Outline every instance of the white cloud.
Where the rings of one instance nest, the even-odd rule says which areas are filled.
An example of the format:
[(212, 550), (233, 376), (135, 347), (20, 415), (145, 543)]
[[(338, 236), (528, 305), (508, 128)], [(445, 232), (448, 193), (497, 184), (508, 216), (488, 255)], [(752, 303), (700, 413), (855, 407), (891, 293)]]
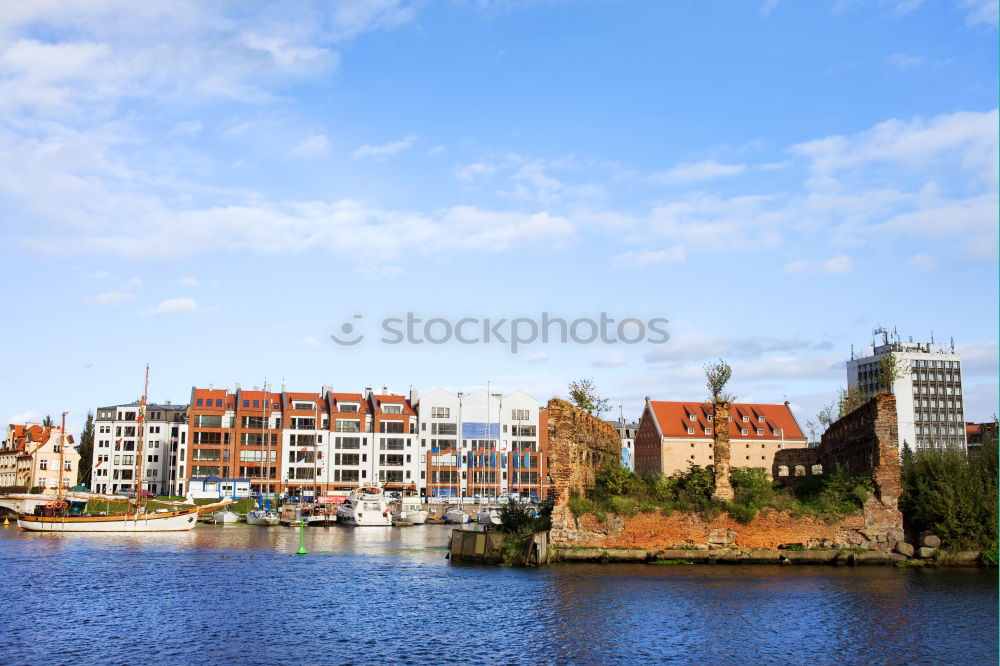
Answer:
[(624, 356), (620, 351), (613, 350), (602, 357), (593, 362), (592, 366), (596, 367), (607, 368), (618, 367), (626, 365), (626, 360)]
[(683, 163), (669, 170), (652, 175), (651, 180), (668, 184), (678, 184), (696, 182), (715, 179), (740, 174), (746, 170), (746, 166), (741, 164), (723, 164), (711, 159), (699, 162), (689, 163)]
[(922, 254), (916, 254), (909, 259), (907, 263), (914, 268), (925, 271), (935, 269), (940, 263), (940, 258), (933, 256)]
[(316, 338), (309, 336), (302, 338), (302, 344), (309, 346), (318, 346), (319, 342)]
[(165, 300), (155, 307), (140, 314), (147, 317), (174, 314), (195, 312), (199, 310), (199, 306), (195, 299), (188, 297), (174, 298)]
[(831, 258), (824, 262), (822, 266), (822, 270), (827, 273), (840, 274), (850, 272), (852, 268), (852, 262), (849, 256), (840, 255)]
[(142, 278), (133, 277), (128, 280), (128, 284), (133, 287), (138, 287), (142, 286), (143, 282)]
[(102, 305), (117, 306), (129, 301), (135, 300), (135, 296), (129, 293), (123, 292), (106, 292), (93, 297), (85, 297), (82, 302)]
[(323, 134), (314, 134), (305, 138), (296, 145), (291, 152), (289, 156), (296, 157), (316, 157), (324, 155), (328, 152), (329, 146), (329, 140), (327, 136)]
[(352, 156), (356, 159), (371, 159), (377, 161), (382, 161), (397, 155), (406, 150), (413, 144), (416, 139), (416, 135), (410, 135), (400, 140), (378, 145), (363, 145), (353, 151)]
[(998, 344), (995, 340), (986, 342), (960, 343), (955, 345), (956, 352), (961, 355), (962, 373), (966, 376), (979, 376), (996, 378), (998, 374)]
[(193, 136), (201, 133), (203, 129), (203, 125), (201, 121), (187, 121), (176, 123), (170, 132), (171, 135), (180, 136)]
[(525, 362), (531, 364), (540, 363), (548, 360), (549, 356), (547, 353), (541, 352), (543, 353), (537, 353), (530, 356), (525, 359)]
[(110, 277), (110, 272), (103, 270), (99, 270), (91, 273), (84, 274), (84, 277), (92, 279), (102, 279)]
[(29, 423), (40, 424), (44, 418), (40, 413), (30, 410), (28, 410), (11, 415), (7, 418), (5, 423), (10, 424), (19, 424), (21, 425)]
[(775, 9), (778, 4), (779, 0), (763, 0), (760, 10), (761, 15), (768, 16)]
[(786, 266), (782, 269), (786, 272), (803, 272), (807, 270), (810, 265), (808, 261), (804, 260), (795, 260), (785, 265)]
[(970, 26), (989, 26), (996, 27), (998, 23), (998, 16), (1000, 16), (1000, 2), (997, 0), (959, 0), (959, 6), (966, 14), (966, 23)]
[(180, 280), (180, 285), (188, 287), (199, 287), (201, 283), (199, 280), (193, 277), (185, 277)]
[(896, 53), (889, 56), (888, 59), (889, 63), (894, 67), (901, 69), (908, 69), (920, 66), (926, 63), (927, 59), (921, 56), (915, 56), (903, 53)]
[(648, 251), (632, 251), (619, 254), (614, 259), (614, 263), (625, 266), (632, 266), (641, 267), (653, 264), (669, 262), (677, 262), (685, 260), (685, 251), (683, 245), (675, 245), (670, 248), (662, 250)]
[(443, 145), (438, 145), (431, 148), (427, 151), (427, 156), (436, 156), (441, 154), (446, 151), (446, 147)]

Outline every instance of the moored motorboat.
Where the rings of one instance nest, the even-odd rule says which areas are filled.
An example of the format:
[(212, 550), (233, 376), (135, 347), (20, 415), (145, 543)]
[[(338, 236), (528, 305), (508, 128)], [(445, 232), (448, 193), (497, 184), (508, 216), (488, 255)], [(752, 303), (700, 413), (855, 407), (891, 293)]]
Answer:
[(267, 526), (274, 526), (279, 524), (280, 518), (276, 512), (258, 508), (248, 512), (246, 516), (246, 521), (248, 525)]
[(149, 513), (142, 511), (132, 514), (126, 514), (99, 516), (74, 516), (64, 515), (42, 516), (31, 516), (23, 514), (18, 516), (18, 527), (27, 531), (70, 533), (75, 532), (143, 532), (166, 531), (184, 531), (192, 529), (196, 525), (198, 512), (197, 506), (175, 511), (155, 512)]
[(419, 498), (407, 496), (400, 499), (396, 499), (389, 503), (390, 510), (393, 522), (407, 523), (415, 525), (422, 525), (428, 520), (428, 512), (424, 510)]
[(357, 489), (349, 495), (345, 501), (337, 507), (336, 515), (338, 524), (353, 526), (390, 526), (392, 522), (385, 496), (381, 488), (377, 487), (365, 487)]

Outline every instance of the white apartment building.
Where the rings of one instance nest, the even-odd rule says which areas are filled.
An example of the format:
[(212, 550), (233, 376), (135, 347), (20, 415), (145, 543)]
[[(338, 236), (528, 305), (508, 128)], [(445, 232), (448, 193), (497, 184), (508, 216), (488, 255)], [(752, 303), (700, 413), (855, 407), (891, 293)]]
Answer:
[[(887, 332), (880, 331), (883, 336), (883, 344), (873, 347), (869, 355), (851, 359), (847, 364), (848, 385), (868, 396), (891, 390), (895, 394), (900, 448), (907, 443), (914, 449), (947, 446), (966, 448), (961, 370), (961, 358), (951, 347), (947, 350), (936, 350), (934, 343), (903, 342), (892, 340)], [(897, 364), (906, 370), (902, 377), (895, 380), (891, 387), (879, 383), (880, 359), (890, 355), (896, 356)]]
[(481, 390), (454, 394), (439, 388), (421, 397), (418, 403), (420, 444), (420, 480), (424, 492), (431, 497), (493, 497), (507, 493), (540, 494), (541, 487), (544, 483), (544, 462), (541, 451), (538, 401), (520, 390), (504, 395)]
[[(159, 494), (184, 495), (186, 484), (185, 469), (188, 431), (187, 420), (188, 405), (147, 404), (145, 422), (143, 428), (143, 449), (145, 458), (140, 490)], [(135, 472), (139, 427), (138, 415), (139, 403), (98, 407), (94, 422), (94, 440), (91, 481), (91, 489), (95, 492), (114, 493), (120, 490), (134, 490), (136, 486)]]
[(616, 421), (608, 420), (607, 422), (618, 430), (621, 440), (622, 449), (621, 454), (621, 466), (630, 470), (634, 470), (635, 466), (635, 454), (634, 449), (636, 432), (639, 426), (639, 422), (626, 422), (623, 418)]

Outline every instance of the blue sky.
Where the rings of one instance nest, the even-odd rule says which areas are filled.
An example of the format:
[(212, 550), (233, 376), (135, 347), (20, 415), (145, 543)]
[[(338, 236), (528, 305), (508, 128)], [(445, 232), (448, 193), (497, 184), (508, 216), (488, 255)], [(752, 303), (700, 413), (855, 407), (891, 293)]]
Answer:
[[(151, 399), (185, 401), (192, 385), (281, 384), (295, 390), (358, 390), (365, 386), (523, 389), (543, 400), (588, 375), (629, 416), (638, 416), (644, 397), (697, 400), (705, 395), (702, 364), (722, 356), (734, 366), (733, 390), (742, 401), (789, 401), (804, 423), (846, 383), (843, 362), (880, 324), (898, 328), (902, 338), (954, 340), (964, 359), (968, 419), (985, 421), (997, 410), (998, 73), (996, 0), (843, 0), (827, 2), (394, 1), (366, 0), (333, 3), (51, 2), (6, 5), (0, 13), (0, 261), (5, 309), (0, 416), (19, 421), (66, 410), (76, 426), (90, 407), (135, 399), (147, 361), (152, 367)], [(378, 320), (411, 312), (428, 317), (629, 317), (670, 319), (666, 344), (533, 344), (513, 355), (504, 345), (385, 345), (378, 342)], [(358, 321), (366, 340), (347, 349), (328, 339), (346, 321)]]

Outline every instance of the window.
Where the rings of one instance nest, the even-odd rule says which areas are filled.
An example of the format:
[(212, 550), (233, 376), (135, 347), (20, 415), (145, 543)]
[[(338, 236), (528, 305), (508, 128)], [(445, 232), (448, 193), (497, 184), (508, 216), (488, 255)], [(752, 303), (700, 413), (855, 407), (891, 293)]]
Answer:
[(762, 422), (761, 423), (765, 422), (765, 416), (763, 415), (758, 415), (758, 422)]
[(712, 422), (713, 421), (713, 417), (712, 415), (708, 415), (707, 414), (706, 419), (708, 422)]
[(711, 435), (712, 433), (711, 428), (704, 428), (704, 434), (707, 435)]
[(745, 415), (742, 417), (742, 421), (745, 422), (749, 422), (750, 420), (749, 416)]
[(358, 403), (339, 403), (338, 401), (337, 405), (340, 412), (346, 412), (355, 413), (359, 411), (359, 407)]
[(293, 404), (293, 409), (304, 410), (311, 410), (315, 409), (315, 403), (306, 401), (294, 401)]
[(444, 407), (432, 407), (431, 412), (431, 418), (450, 418), (450, 408)]
[(403, 414), (402, 405), (394, 404), (390, 404), (388, 405), (383, 405), (383, 413), (388, 414)]
[(697, 420), (697, 416), (693, 413), (689, 413), (689, 415), (688, 416), (690, 421), (695, 421)]
[(759, 428), (756, 430), (756, 434), (759, 436), (763, 436), (764, 432), (764, 430)]
[(690, 427), (687, 428), (687, 433), (690, 434), (694, 434), (694, 428)]
[(196, 405), (199, 406), (203, 406), (203, 399), (200, 398), (196, 400)]
[(747, 435), (748, 433), (748, 429), (744, 428), (740, 430), (742, 435)]
[(526, 409), (512, 409), (512, 420), (518, 421), (529, 420), (530, 418), (530, 410)]
[(215, 404), (215, 406), (220, 407), (222, 407), (222, 399), (216, 399)]
[(199, 415), (201, 414), (195, 416), (195, 427), (210, 427), (217, 428), (222, 427), (222, 415)]
[(39, 460), (39, 469), (42, 470), (47, 470), (48, 468), (48, 460), (46, 459), (43, 459)]
[(253, 407), (255, 408), (259, 408), (260, 404), (260, 401), (258, 400), (253, 400)]
[(779, 436), (782, 434), (782, 430), (779, 428), (775, 428), (774, 431), (774, 435)]
[(249, 407), (249, 400), (243, 400), (243, 407), (245, 408)]

